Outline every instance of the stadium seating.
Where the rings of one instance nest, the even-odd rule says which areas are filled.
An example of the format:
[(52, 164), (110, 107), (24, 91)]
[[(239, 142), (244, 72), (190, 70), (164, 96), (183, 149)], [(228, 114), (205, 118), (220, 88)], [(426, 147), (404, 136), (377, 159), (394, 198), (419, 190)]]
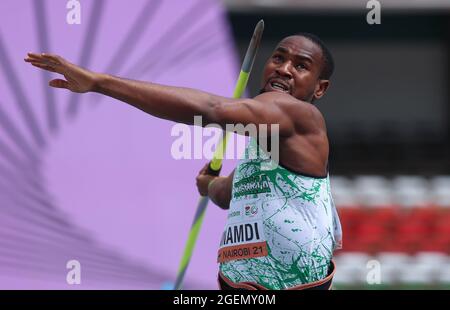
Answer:
[(418, 285), (422, 287), (433, 287), (437, 285), (450, 285), (450, 176), (438, 176), (431, 178), (419, 176), (398, 176), (391, 178), (364, 175), (351, 178), (343, 176), (331, 177), (331, 187), (343, 228), (343, 249), (335, 253), (337, 269), (335, 283), (343, 285), (356, 285), (367, 284), (366, 277), (369, 271), (367, 264), (371, 259), (380, 263), (381, 282), (385, 285)]

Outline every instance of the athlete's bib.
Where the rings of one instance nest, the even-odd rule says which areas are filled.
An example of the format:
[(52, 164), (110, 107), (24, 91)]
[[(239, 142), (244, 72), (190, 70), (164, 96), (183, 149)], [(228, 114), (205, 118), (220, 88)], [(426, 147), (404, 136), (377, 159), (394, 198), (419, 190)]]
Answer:
[(239, 208), (241, 210), (234, 213), (230, 213), (221, 241), (218, 256), (218, 262), (223, 263), (231, 260), (244, 259), (267, 256), (267, 242), (264, 235), (263, 222), (262, 214), (260, 210), (261, 206), (258, 205), (258, 201), (253, 202), (247, 201), (242, 204)]

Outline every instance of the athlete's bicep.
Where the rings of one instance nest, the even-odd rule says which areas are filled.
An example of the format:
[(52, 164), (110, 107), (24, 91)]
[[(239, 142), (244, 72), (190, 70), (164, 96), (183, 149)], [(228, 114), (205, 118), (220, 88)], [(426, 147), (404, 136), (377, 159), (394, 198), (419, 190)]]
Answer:
[[(251, 99), (246, 99), (221, 103), (214, 107), (211, 118), (225, 130), (235, 132), (239, 134), (244, 134), (249, 135), (249, 131), (254, 130), (258, 133), (262, 130), (267, 130), (267, 134), (270, 135), (272, 130), (278, 130), (281, 136), (290, 136), (294, 131), (294, 123), (286, 105), (290, 104), (282, 100), (277, 100), (273, 98), (274, 96), (261, 95)], [(243, 133), (244, 129), (248, 132)]]

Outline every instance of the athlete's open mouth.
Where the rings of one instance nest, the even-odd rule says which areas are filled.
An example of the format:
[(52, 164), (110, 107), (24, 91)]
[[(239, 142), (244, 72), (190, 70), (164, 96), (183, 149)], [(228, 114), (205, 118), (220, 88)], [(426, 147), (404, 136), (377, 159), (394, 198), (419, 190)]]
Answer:
[(289, 85), (282, 81), (278, 80), (271, 80), (269, 83), (270, 86), (272, 90), (288, 93), (289, 93), (290, 89)]

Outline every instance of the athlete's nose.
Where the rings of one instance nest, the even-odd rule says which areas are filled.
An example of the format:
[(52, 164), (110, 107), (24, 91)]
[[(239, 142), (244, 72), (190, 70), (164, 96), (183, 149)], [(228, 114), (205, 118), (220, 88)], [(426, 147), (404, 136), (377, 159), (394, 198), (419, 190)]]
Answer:
[(291, 65), (289, 61), (286, 61), (279, 65), (276, 69), (276, 71), (278, 75), (289, 79), (292, 78), (292, 74), (290, 70), (291, 69)]

